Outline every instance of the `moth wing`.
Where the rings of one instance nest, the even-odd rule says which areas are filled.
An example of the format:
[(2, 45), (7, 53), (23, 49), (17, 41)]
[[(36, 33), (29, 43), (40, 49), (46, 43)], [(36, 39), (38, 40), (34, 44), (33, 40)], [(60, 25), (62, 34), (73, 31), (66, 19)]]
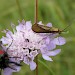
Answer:
[(55, 31), (58, 32), (60, 30), (57, 28), (53, 27), (52, 26), (51, 31)]
[(50, 27), (42, 25), (37, 25), (43, 29), (50, 31), (52, 27)]
[(59, 29), (54, 27), (50, 27), (42, 25), (40, 25), (38, 26), (48, 31), (54, 31), (58, 32)]

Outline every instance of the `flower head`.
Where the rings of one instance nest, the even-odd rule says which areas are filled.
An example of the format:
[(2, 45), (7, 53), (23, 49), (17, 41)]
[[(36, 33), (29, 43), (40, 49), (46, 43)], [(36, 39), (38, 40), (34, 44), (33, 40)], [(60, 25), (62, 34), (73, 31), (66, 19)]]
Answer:
[[(11, 31), (7, 30), (9, 31), (6, 31), (6, 37), (2, 37), (1, 39), (2, 43), (5, 47), (6, 48), (8, 48), (7, 53), (10, 55), (8, 56), (16, 57), (20, 57), (15, 59), (16, 61), (20, 61), (22, 60), (25, 64), (30, 65), (30, 69), (33, 70), (36, 68), (36, 63), (34, 61), (35, 57), (39, 54), (42, 54), (42, 56), (45, 60), (52, 61), (53, 61), (50, 57), (50, 56), (54, 56), (58, 54), (59, 52), (60, 54), (61, 49), (58, 49), (54, 50), (56, 47), (56, 45), (61, 45), (65, 44), (65, 39), (63, 37), (59, 37), (55, 38), (57, 35), (58, 34), (48, 33), (35, 33), (32, 29), (32, 23), (30, 21), (26, 21), (25, 23), (24, 19), (20, 24), (20, 21), (18, 26), (16, 26), (16, 31), (14, 31), (14, 35)], [(49, 27), (53, 25), (50, 23), (48, 23), (47, 26), (49, 26)], [(39, 24), (42, 24), (42, 22), (39, 22)]]

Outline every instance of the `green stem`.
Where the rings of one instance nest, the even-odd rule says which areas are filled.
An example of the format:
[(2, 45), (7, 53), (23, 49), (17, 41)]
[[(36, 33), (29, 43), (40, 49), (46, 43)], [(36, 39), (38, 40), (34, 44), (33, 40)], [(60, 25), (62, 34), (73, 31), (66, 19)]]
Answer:
[(22, 20), (23, 18), (23, 16), (20, 4), (19, 0), (16, 0), (16, 3), (18, 7), (19, 13)]
[(36, 58), (36, 65), (37, 63), (36, 71), (36, 75), (38, 75), (38, 55)]

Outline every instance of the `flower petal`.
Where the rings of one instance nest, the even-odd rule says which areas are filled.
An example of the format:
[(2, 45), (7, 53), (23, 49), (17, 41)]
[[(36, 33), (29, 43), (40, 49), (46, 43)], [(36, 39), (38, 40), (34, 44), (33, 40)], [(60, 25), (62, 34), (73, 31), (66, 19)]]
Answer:
[(15, 70), (12, 69), (12, 72), (19, 72), (21, 68), (20, 67), (20, 66), (13, 65), (13, 67)]
[(36, 63), (33, 61), (31, 61), (30, 64), (30, 69), (33, 70), (36, 68)]
[(8, 68), (5, 68), (2, 73), (4, 75), (12, 75), (12, 69)]
[(57, 47), (56, 46), (56, 45), (52, 43), (51, 43), (46, 46), (47, 48), (47, 50), (52, 50)]
[(46, 44), (49, 44), (50, 40), (50, 38), (48, 36), (46, 39)]
[(54, 61), (48, 56), (43, 54), (42, 56), (45, 60), (52, 61)]
[(28, 65), (29, 65), (29, 60), (27, 56), (25, 56), (23, 62)]
[(43, 45), (40, 49), (42, 53), (46, 53), (48, 51), (52, 50), (56, 48), (56, 45), (52, 43), (51, 43), (47, 45)]
[(52, 23), (49, 23), (45, 26), (52, 27)]
[(60, 53), (61, 49), (56, 49), (58, 50), (50, 51), (47, 53), (45, 54), (49, 56), (54, 56)]
[(26, 24), (26, 29), (29, 30), (30, 30), (32, 26), (31, 21), (27, 21)]
[(54, 44), (59, 45), (64, 45), (66, 42), (65, 38), (61, 37), (58, 37), (54, 39), (53, 42)]
[(16, 28), (17, 31), (22, 31), (24, 27), (22, 26), (24, 25), (20, 25), (16, 26)]
[(8, 44), (8, 41), (6, 37), (2, 37), (1, 40), (3, 45), (6, 44)]
[(13, 34), (12, 32), (8, 30), (7, 34), (6, 32), (6, 37), (10, 39), (12, 38)]

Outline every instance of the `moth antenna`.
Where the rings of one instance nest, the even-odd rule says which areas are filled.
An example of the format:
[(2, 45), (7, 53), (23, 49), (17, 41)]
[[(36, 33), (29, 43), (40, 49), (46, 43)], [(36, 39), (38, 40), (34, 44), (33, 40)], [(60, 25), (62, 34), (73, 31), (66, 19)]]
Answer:
[(62, 31), (66, 30), (69, 26), (71, 26), (71, 24), (69, 25), (65, 26), (67, 27), (60, 31)]
[(75, 21), (75, 17), (73, 20), (74, 21), (71, 21), (69, 25), (68, 25), (62, 30), (61, 31), (61, 32), (65, 30), (70, 26), (73, 25), (71, 24)]
[(11, 58), (21, 58), (19, 57), (8, 57)]
[(13, 39), (11, 43), (9, 46), (6, 50), (7, 52), (10, 46), (11, 46), (13, 42)]
[(21, 64), (16, 62), (11, 61), (8, 63), (10, 63), (14, 64), (18, 66), (23, 66)]
[(11, 37), (12, 41), (8, 48), (5, 50), (8, 51), (9, 47), (12, 45), (13, 41), (13, 37), (9, 34)]
[(15, 68), (10, 66), (9, 64), (8, 67), (16, 71), (18, 70), (16, 69)]

